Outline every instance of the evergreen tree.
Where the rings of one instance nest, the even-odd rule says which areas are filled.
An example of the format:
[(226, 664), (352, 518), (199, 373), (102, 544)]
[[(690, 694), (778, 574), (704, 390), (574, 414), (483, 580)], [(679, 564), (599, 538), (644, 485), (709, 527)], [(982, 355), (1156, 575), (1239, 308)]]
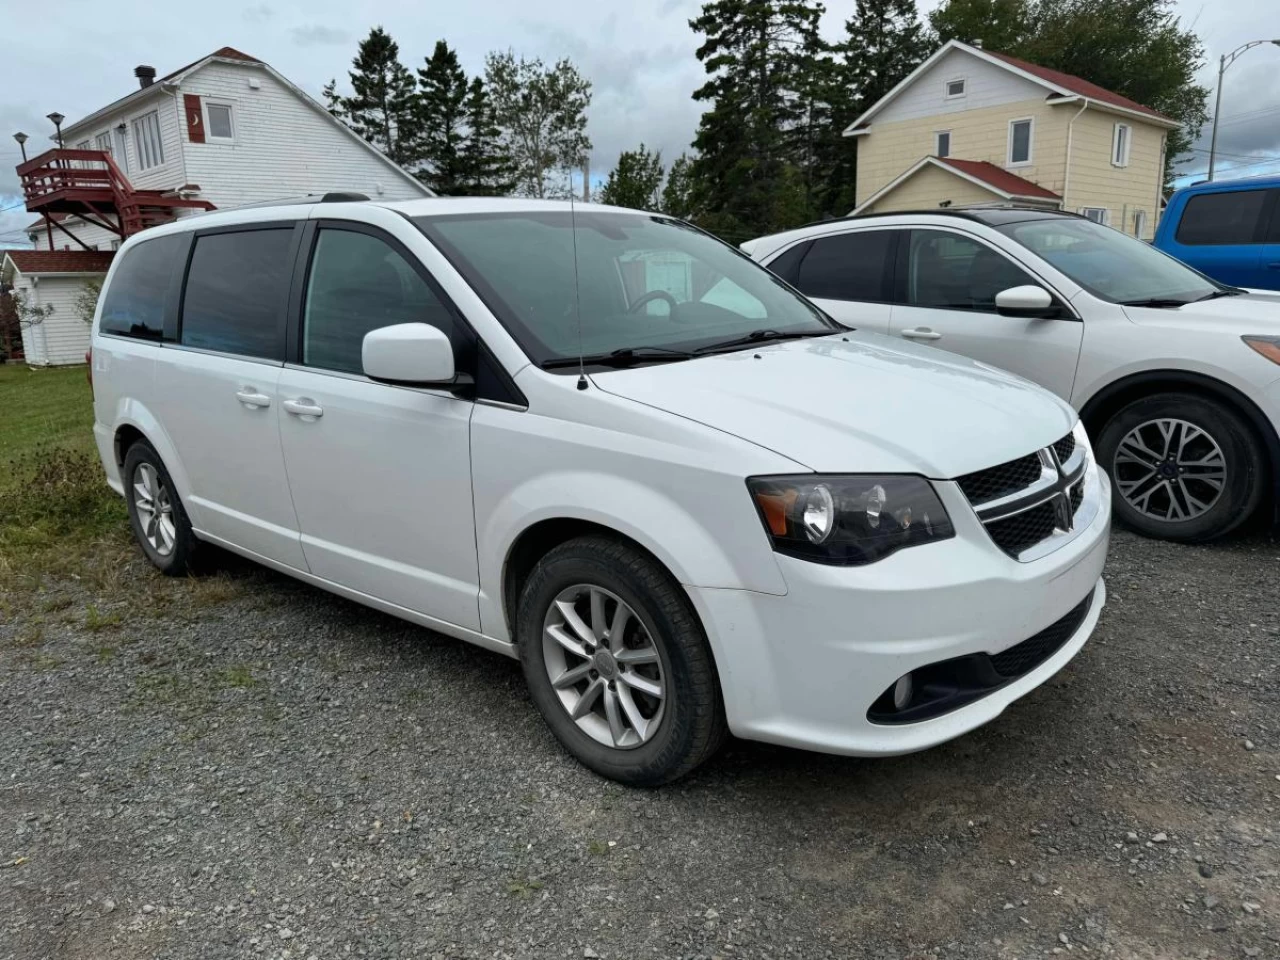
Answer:
[(418, 69), (419, 93), (416, 103), (416, 129), (420, 138), (419, 151), (426, 166), (418, 175), (438, 195), (456, 195), (469, 190), (467, 160), (464, 156), (466, 137), (464, 128), (468, 82), (457, 56), (444, 40), (439, 40), (424, 67)]
[(684, 220), (691, 220), (696, 217), (697, 209), (694, 196), (696, 186), (693, 174), (693, 160), (686, 154), (682, 154), (671, 165), (662, 193), (660, 208), (662, 212)]
[(326, 86), (324, 93), (330, 111), (343, 120), (361, 136), (402, 166), (411, 166), (418, 160), (419, 152), (416, 116), (417, 89), (414, 76), (399, 60), (398, 44), (380, 27), (375, 27), (359, 45), (358, 52), (352, 62), (353, 70), (348, 73), (353, 93), (350, 97), (338, 96), (334, 81)]
[(702, 223), (733, 242), (803, 221), (809, 212), (795, 207), (793, 191), (797, 170), (807, 162), (805, 143), (814, 127), (809, 110), (814, 95), (810, 81), (821, 47), (817, 25), (824, 8), (812, 0), (714, 0), (703, 4), (701, 15), (689, 23), (692, 29), (706, 38), (696, 53), (710, 78), (693, 96), (711, 105), (702, 116), (694, 144), (699, 154), (693, 165), (698, 202), (705, 210)]
[(992, 50), (1011, 53), (1022, 48), (1035, 31), (1032, 0), (962, 0), (962, 2), (946, 2), (929, 13), (929, 21), (939, 44), (955, 39), (968, 43), (978, 38)]
[(511, 192), (514, 186), (512, 165), (502, 141), (502, 133), (494, 118), (494, 111), (483, 80), (477, 76), (470, 83), (464, 105), (467, 130), (461, 153), (462, 167), (462, 185), (466, 194), (478, 196), (500, 196)]
[(660, 152), (651, 154), (642, 142), (637, 150), (621, 152), (616, 167), (611, 171), (598, 199), (600, 203), (643, 210), (657, 210), (660, 204), (660, 194), (664, 173)]

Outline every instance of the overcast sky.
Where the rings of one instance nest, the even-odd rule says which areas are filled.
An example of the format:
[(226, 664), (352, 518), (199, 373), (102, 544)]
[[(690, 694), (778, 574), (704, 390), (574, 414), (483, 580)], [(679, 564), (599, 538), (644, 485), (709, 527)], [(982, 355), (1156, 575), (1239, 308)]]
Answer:
[[(700, 0), (469, 0), (453, 3), (412, 0), (225, 0), (211, 17), (209, 4), (171, 0), (158, 15), (154, 4), (140, 0), (60, 0), (55, 4), (24, 3), (5, 20), (5, 53), (0, 68), (0, 207), (11, 207), (20, 200), (13, 168), (20, 156), (10, 134), (21, 129), (30, 135), (29, 154), (48, 147), (52, 128), (45, 115), (57, 109), (72, 121), (133, 90), (135, 64), (153, 64), (161, 76), (226, 44), (264, 60), (315, 96), (331, 76), (344, 80), (358, 41), (378, 22), (399, 42), (403, 62), (416, 69), (440, 37), (456, 49), (468, 73), (480, 72), (487, 51), (509, 47), (526, 56), (571, 57), (595, 86), (588, 131), (594, 143), (593, 171), (604, 175), (621, 151), (644, 141), (670, 159), (688, 147), (702, 108), (690, 96), (703, 79), (703, 69), (693, 55), (699, 41), (686, 23), (700, 8)], [(1249, 176), (1280, 170), (1280, 48), (1265, 46), (1249, 51), (1227, 73), (1219, 138), (1219, 170)], [(1217, 56), (1246, 41), (1280, 33), (1280, 22), (1254, 0), (1179, 0), (1178, 11), (1202, 36), (1211, 64), (1202, 71), (1201, 83), (1215, 85)], [(0, 246), (16, 245), (32, 216), (20, 208), (0, 212)], [(835, 38), (853, 7), (852, 0), (827, 0), (826, 33)], [(1208, 126), (1201, 144), (1180, 170), (1199, 175), (1207, 168)]]

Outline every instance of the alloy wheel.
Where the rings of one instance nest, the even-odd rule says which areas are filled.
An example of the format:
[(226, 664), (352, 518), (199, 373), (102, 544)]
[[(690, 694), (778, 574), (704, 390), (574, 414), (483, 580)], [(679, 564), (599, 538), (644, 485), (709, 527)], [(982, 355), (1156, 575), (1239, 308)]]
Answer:
[(632, 608), (617, 595), (596, 585), (579, 584), (559, 592), (544, 617), (542, 644), (546, 672), (559, 701), (576, 725), (595, 741), (610, 747), (628, 749), (640, 746), (652, 739), (662, 721), (667, 691), (660, 654), (647, 628)]
[(1112, 472), (1117, 491), (1132, 508), (1150, 518), (1165, 522), (1187, 521), (1201, 516), (1213, 508), (1223, 494), (1227, 478), (1226, 459), (1218, 442), (1202, 428), (1186, 420), (1174, 418), (1162, 418), (1142, 423), (1128, 432), (1117, 447)]
[(145, 462), (138, 465), (134, 475), (133, 500), (142, 534), (153, 550), (160, 556), (169, 556), (175, 547), (177, 534), (174, 521), (172, 500), (167, 486), (160, 477), (154, 465)]

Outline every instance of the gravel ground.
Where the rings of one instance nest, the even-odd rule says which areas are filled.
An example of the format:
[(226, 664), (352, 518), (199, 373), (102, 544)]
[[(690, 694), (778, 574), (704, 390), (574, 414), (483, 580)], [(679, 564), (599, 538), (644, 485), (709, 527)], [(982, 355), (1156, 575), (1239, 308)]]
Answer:
[[(158, 617), (72, 584), (8, 605), (0, 638), (0, 958), (713, 958), (1022, 958), (1050, 954), (1158, 958), (1280, 957), (1280, 589), (1280, 544), (1259, 537), (1198, 549), (1117, 536), (1108, 570), (1110, 601), (1094, 639), (1064, 672), (981, 731), (924, 754), (882, 761), (844, 759), (736, 742), (688, 780), (656, 792), (632, 791), (597, 778), (564, 756), (531, 708), (516, 664), (229, 559), (216, 587)], [(132, 559), (123, 576), (149, 575)]]

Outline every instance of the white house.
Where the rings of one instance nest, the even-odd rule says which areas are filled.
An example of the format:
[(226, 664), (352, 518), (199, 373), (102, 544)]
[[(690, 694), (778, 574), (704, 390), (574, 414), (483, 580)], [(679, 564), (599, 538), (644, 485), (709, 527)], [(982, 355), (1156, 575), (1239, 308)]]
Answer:
[(0, 280), (11, 289), (22, 305), (19, 312), (23, 348), (27, 364), (35, 366), (63, 365), (83, 362), (88, 342), (88, 322), (81, 315), (80, 302), (87, 282), (100, 277), (111, 263), (111, 252), (8, 250), (0, 254)]
[[(134, 72), (140, 86), (128, 95), (62, 128), (64, 149), (53, 149), (18, 166), (29, 210), (42, 216), (27, 229), (36, 250), (109, 254), (97, 271), (104, 271), (111, 252), (137, 230), (201, 210), (349, 190), (384, 199), (411, 199), (432, 194), (421, 182), (327, 112), (325, 108), (267, 64), (230, 47), (225, 47), (156, 81), (154, 68), (140, 65)], [(87, 346), (87, 328), (79, 318), (67, 318), (57, 309), (42, 325), (47, 338), (63, 323), (77, 347), (48, 352), (23, 341), (29, 363), (79, 363)], [(41, 274), (39, 261), (24, 270), (18, 259), (12, 270), (35, 286), (65, 283), (64, 274)]]

